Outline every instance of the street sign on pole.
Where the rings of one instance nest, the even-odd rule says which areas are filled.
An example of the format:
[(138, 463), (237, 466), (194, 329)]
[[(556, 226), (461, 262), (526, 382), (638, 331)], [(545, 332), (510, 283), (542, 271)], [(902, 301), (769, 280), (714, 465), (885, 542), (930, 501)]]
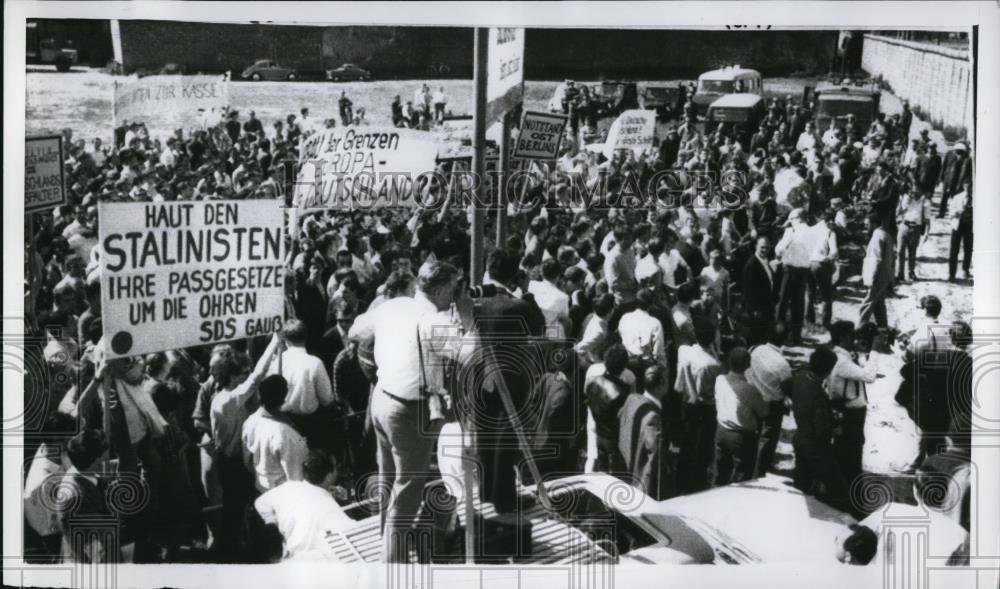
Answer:
[(488, 34), (488, 75), (486, 117), (490, 123), (500, 120), (504, 114), (513, 110), (523, 100), (523, 80), (525, 28), (490, 28)]

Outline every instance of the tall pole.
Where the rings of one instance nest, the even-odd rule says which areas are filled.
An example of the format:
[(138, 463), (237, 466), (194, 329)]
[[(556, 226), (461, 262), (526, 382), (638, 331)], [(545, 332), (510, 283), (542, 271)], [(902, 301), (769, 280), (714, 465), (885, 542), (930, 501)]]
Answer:
[(504, 247), (507, 234), (506, 188), (510, 172), (510, 152), (511, 114), (507, 111), (502, 119), (501, 141), (498, 166), (496, 234), (495, 241), (496, 250)]
[(486, 122), (488, 30), (484, 28), (476, 28), (474, 34), (475, 55), (474, 66), (474, 113), (473, 136), (473, 186), (471, 236), (471, 284), (480, 286), (484, 273), (484, 212), (481, 206), (485, 190), (483, 180), (485, 173), (485, 140)]

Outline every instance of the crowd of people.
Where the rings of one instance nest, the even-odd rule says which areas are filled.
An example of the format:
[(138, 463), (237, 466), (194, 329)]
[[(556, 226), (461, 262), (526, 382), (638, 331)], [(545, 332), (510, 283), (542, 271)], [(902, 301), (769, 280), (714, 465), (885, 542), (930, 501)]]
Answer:
[[(921, 459), (968, 455), (971, 382), (954, 385), (969, 359), (969, 324), (944, 321), (940, 299), (921, 300), (928, 321), (911, 335), (889, 326), (885, 302), (896, 283), (919, 279), (915, 250), (935, 217), (947, 216), (952, 233), (951, 278), (956, 278), (958, 247), (965, 247), (964, 277), (970, 273), (972, 185), (968, 146), (960, 142), (942, 159), (925, 131), (908, 144), (912, 115), (880, 117), (863, 130), (848, 116), (820, 135), (810, 106), (775, 99), (748, 146), (729, 125), (703, 130), (691, 111), (653, 148), (603, 158), (570, 138), (557, 161), (533, 165), (522, 193), (532, 197), (508, 206), (506, 236), (490, 248), (483, 277), (471, 277), (469, 219), (463, 208), (321, 212), (303, 216), (299, 238), (288, 247), (287, 319), (278, 335), (109, 361), (103, 355), (97, 202), (281, 198), (285, 190), (282, 162), (295, 159), (300, 139), (319, 129), (306, 109), (266, 127), (255, 115), (228, 111), (221, 120), (159, 140), (140, 123), (123, 124), (110, 147), (65, 133), (68, 204), (33, 219), (26, 259), (26, 304), (32, 326), (47, 337), (41, 360), (49, 374), (25, 387), (47, 409), (36, 424), (45, 437), (30, 449), (24, 504), (30, 545), (36, 557), (91, 562), (122, 558), (97, 538), (72, 542), (73, 523), (88, 515), (117, 516), (102, 496), (109, 483), (102, 466), (109, 457), (117, 473), (142, 484), (143, 506), (122, 515), (138, 562), (172, 562), (184, 547), (199, 546), (220, 562), (257, 562), (322, 553), (322, 531), (350, 524), (344, 505), (374, 497), (381, 502), (386, 561), (402, 561), (428, 482), (441, 476), (456, 506), (468, 490), (504, 513), (516, 511), (519, 486), (579, 472), (610, 472), (662, 500), (772, 473), (785, 415), (794, 416), (794, 486), (858, 517), (849, 487), (862, 474), (868, 387), (886, 374), (889, 356), (903, 364), (899, 400), (924, 432)], [(833, 302), (851, 265), (847, 244), (865, 250), (861, 271), (865, 291), (858, 320), (833, 315)], [(406, 107), (392, 103), (393, 124), (414, 127), (443, 115), (447, 97), (424, 86)], [(665, 170), (679, 197), (675, 207), (630, 206), (624, 195)], [(462, 441), (479, 466), (478, 489), (465, 490), (461, 458), (449, 451)], [(338, 103), (343, 124), (359, 124), (358, 110), (344, 94)], [(788, 350), (812, 348), (805, 366), (790, 362)], [(573, 198), (582, 191), (597, 195), (589, 208)], [(940, 187), (937, 216), (930, 201)]]

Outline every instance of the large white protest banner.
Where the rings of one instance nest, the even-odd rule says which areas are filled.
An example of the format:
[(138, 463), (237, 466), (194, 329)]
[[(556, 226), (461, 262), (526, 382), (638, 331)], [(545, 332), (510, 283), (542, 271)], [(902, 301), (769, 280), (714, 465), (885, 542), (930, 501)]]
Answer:
[(528, 111), (524, 111), (522, 118), (521, 126), (513, 152), (513, 158), (526, 159), (552, 160), (558, 157), (560, 144), (569, 118), (565, 115)]
[(25, 166), (25, 213), (54, 208), (66, 203), (63, 160), (62, 137), (58, 136), (26, 137)]
[(490, 28), (488, 33), (487, 82), (487, 123), (499, 120), (504, 113), (513, 109), (521, 102), (523, 94), (525, 28)]
[(437, 138), (429, 132), (391, 127), (339, 127), (320, 132), (304, 139), (300, 147), (299, 168), (293, 194), (292, 205), (297, 208), (366, 209), (394, 206), (414, 207), (420, 204), (421, 189), (434, 172), (438, 151)]
[(604, 148), (603, 155), (610, 160), (614, 152), (623, 149), (630, 149), (638, 156), (641, 151), (652, 149), (654, 140), (656, 117), (655, 111), (638, 109), (624, 111), (613, 123), (608, 135)]
[(284, 317), (284, 236), (282, 206), (274, 200), (139, 203), (99, 203), (99, 235), (103, 329), (109, 358), (114, 358), (246, 338), (273, 332), (281, 328)]
[(194, 75), (154, 75), (135, 79), (125, 83), (116, 82), (114, 86), (113, 107), (113, 115), (117, 125), (125, 121), (135, 121), (162, 117), (173, 114), (195, 113), (201, 108), (204, 112), (221, 111), (229, 102), (228, 76)]

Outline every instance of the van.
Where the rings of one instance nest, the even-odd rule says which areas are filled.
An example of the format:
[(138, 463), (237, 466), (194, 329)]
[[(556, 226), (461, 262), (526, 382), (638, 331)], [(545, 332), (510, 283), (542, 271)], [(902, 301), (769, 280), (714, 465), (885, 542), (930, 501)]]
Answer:
[(750, 139), (766, 115), (766, 102), (763, 97), (752, 94), (728, 94), (717, 99), (707, 109), (705, 129), (706, 133), (714, 132), (720, 122), (745, 149), (749, 148)]
[(763, 96), (763, 88), (761, 74), (757, 71), (736, 65), (703, 73), (699, 76), (697, 89), (693, 99), (699, 115), (704, 114), (713, 102), (724, 95), (745, 93)]
[(856, 124), (862, 133), (866, 132), (879, 111), (881, 94), (880, 90), (873, 85), (851, 84), (848, 80), (840, 84), (823, 83), (817, 86), (813, 92), (813, 99), (816, 104), (816, 111), (815, 115), (817, 130), (821, 133), (829, 129), (831, 125), (842, 126), (846, 121), (848, 115), (853, 115)]

